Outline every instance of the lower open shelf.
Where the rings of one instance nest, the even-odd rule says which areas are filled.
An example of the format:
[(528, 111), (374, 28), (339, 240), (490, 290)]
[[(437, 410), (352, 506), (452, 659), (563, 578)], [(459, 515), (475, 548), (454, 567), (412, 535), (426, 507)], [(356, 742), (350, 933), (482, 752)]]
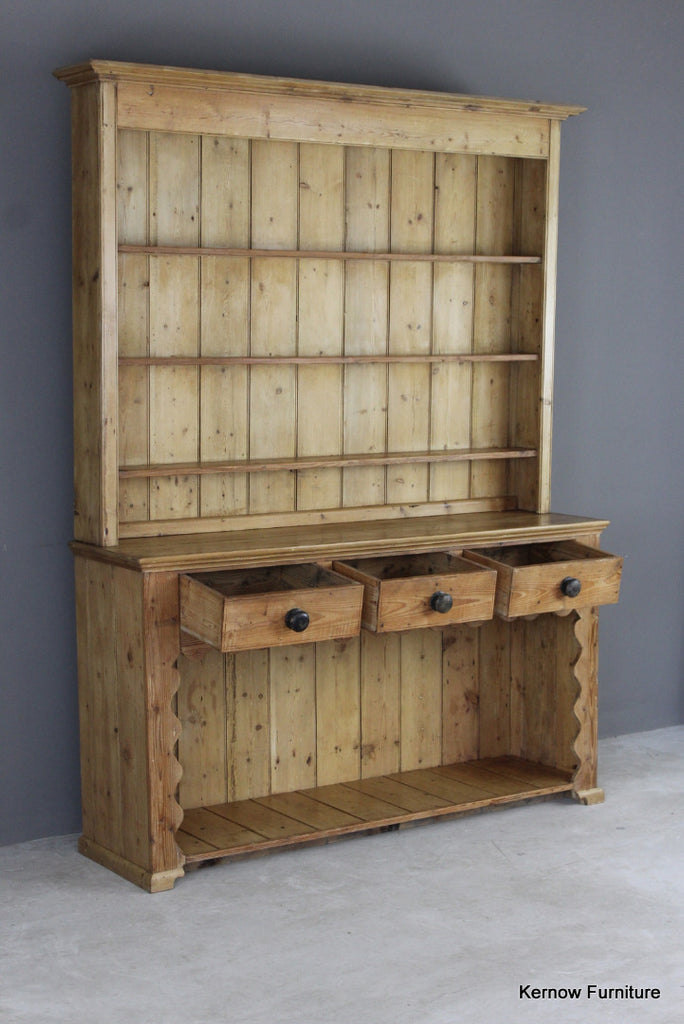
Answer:
[(188, 863), (238, 856), (279, 848), (322, 841), (357, 832), (364, 832), (525, 799), (570, 791), (573, 787), (572, 773), (510, 756), (505, 756), (406, 772), (187, 810), (176, 839)]

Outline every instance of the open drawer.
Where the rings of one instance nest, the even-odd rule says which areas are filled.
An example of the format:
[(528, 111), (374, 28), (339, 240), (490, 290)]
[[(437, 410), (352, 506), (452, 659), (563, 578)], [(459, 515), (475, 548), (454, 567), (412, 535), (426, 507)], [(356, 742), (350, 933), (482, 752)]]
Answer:
[(180, 610), (181, 628), (194, 637), (219, 650), (226, 652), (325, 640), (359, 634), (363, 588), (347, 578), (313, 564), (205, 572), (180, 576)]
[(507, 618), (549, 612), (566, 612), (578, 607), (617, 603), (623, 559), (569, 539), (565, 541), (463, 551), (464, 558), (497, 571), (495, 609), (497, 614)]
[(364, 584), (362, 624), (364, 628), (379, 633), (426, 627), (437, 627), (452, 623), (491, 619), (493, 615), (496, 572), (445, 552), (418, 555), (377, 557), (335, 562), (332, 567), (338, 572)]

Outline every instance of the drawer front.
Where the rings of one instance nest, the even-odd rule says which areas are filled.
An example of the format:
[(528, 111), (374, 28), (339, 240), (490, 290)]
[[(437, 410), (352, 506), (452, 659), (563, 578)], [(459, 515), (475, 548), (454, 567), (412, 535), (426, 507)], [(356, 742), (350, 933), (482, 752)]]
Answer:
[(462, 558), (439, 553), (439, 559), (415, 556), (415, 574), (411, 574), (410, 559), (362, 559), (351, 563), (335, 562), (332, 566), (336, 570), (364, 584), (364, 598), (362, 624), (364, 628), (379, 633), (422, 628), (434, 628), (455, 623), (491, 619), (493, 615), (496, 573), (483, 567), (477, 569)]
[(575, 608), (614, 603), (618, 602), (622, 565), (622, 559), (594, 548), (587, 547), (577, 542), (568, 541), (549, 544), (534, 544), (508, 548), (463, 551), (464, 557), (497, 570), (495, 609), (498, 615), (509, 618), (549, 612), (567, 612)]
[(285, 567), (282, 571), (293, 585), (279, 589), (264, 589), (264, 574), (260, 576), (260, 585), (254, 588), (252, 576), (246, 573), (244, 591), (240, 592), (239, 573), (218, 573), (180, 576), (181, 629), (222, 652), (228, 652), (319, 641), (356, 635), (360, 630), (363, 589), (359, 584), (315, 566), (306, 567), (298, 566), (293, 570), (310, 569), (314, 586), (297, 586), (297, 573), (290, 575)]

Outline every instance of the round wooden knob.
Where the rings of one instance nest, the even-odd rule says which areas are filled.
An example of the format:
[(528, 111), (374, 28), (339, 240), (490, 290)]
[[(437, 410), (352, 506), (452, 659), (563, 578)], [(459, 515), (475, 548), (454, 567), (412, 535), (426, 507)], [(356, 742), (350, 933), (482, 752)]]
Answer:
[(437, 590), (430, 598), (430, 605), (432, 609), (439, 613), (444, 614), (450, 611), (453, 606), (453, 599), (451, 595), (445, 592)]
[(290, 629), (296, 632), (300, 633), (306, 630), (310, 622), (309, 616), (307, 612), (298, 608), (293, 608), (286, 613), (285, 620), (285, 625)]
[(581, 582), (579, 579), (572, 577), (566, 577), (561, 581), (560, 588), (563, 594), (571, 598), (574, 598), (578, 596), (581, 590)]

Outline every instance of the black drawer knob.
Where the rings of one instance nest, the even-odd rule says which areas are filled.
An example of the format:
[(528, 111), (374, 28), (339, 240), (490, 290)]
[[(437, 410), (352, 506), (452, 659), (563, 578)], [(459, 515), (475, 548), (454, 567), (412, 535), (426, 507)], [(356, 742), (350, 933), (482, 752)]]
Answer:
[(565, 578), (561, 581), (560, 588), (563, 594), (568, 597), (573, 598), (577, 597), (581, 590), (581, 581), (578, 579), (570, 576)]
[(307, 612), (298, 608), (293, 608), (286, 613), (285, 620), (285, 625), (290, 629), (296, 632), (300, 633), (306, 630), (310, 622), (309, 616)]
[(453, 606), (453, 599), (451, 595), (445, 592), (437, 590), (430, 598), (430, 605), (433, 610), (444, 615), (451, 610)]

